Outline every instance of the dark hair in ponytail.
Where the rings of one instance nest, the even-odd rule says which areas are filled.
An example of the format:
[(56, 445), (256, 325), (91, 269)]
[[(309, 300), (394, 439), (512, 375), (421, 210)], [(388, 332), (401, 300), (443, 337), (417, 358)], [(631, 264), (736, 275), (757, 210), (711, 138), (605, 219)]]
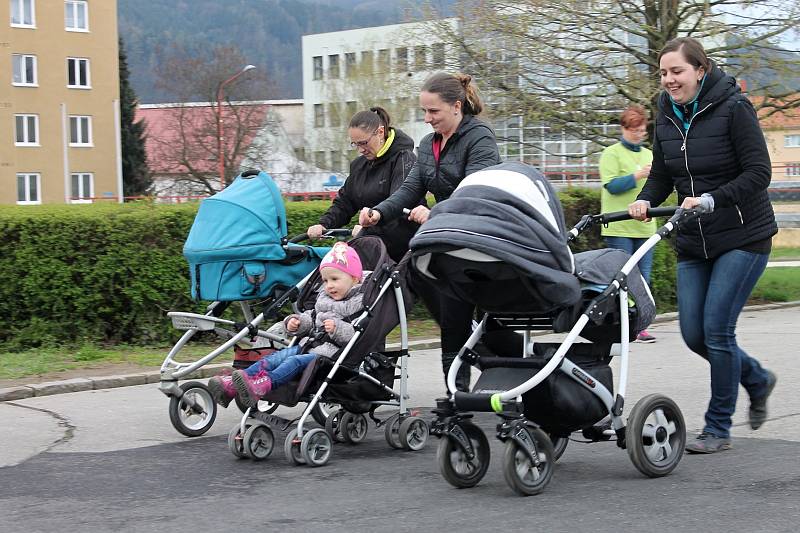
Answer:
[(350, 119), (349, 128), (357, 128), (366, 131), (376, 131), (380, 126), (384, 126), (384, 139), (388, 138), (390, 127), (390, 117), (387, 111), (381, 107), (377, 106), (358, 112)]
[(424, 83), (420, 91), (438, 94), (443, 101), (451, 105), (458, 101), (462, 102), (462, 111), (464, 114), (475, 115), (480, 114), (483, 109), (483, 104), (477, 92), (477, 87), (473, 84), (471, 75), (460, 73), (452, 74), (441, 72), (431, 75)]

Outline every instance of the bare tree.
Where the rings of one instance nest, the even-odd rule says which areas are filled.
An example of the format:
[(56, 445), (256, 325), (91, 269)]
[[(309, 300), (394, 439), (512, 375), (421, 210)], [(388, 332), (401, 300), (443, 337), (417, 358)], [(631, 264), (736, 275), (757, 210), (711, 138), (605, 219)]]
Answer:
[(251, 102), (257, 97), (263, 98), (271, 92), (264, 71), (251, 70), (225, 87), (224, 100), (220, 109), (215, 105), (220, 84), (241, 70), (248, 62), (239, 49), (232, 46), (217, 46), (202, 54), (192, 53), (180, 47), (159, 54), (160, 61), (156, 71), (159, 88), (168, 92), (178, 103), (167, 111), (156, 137), (152, 131), (148, 132), (150, 142), (159, 160), (153, 165), (167, 170), (171, 180), (177, 183), (181, 192), (212, 193), (220, 189), (218, 134), (218, 119), (224, 132), (222, 148), (225, 172), (224, 181), (228, 184), (239, 171), (239, 163), (265, 120), (266, 106)]
[[(616, 113), (630, 102), (642, 104), (654, 114), (659, 88), (657, 53), (667, 41), (678, 36), (690, 35), (703, 42), (710, 56), (728, 72), (747, 82), (747, 89), (768, 113), (800, 106), (798, 91), (800, 56), (796, 50), (784, 50), (778, 44), (783, 37), (797, 37), (800, 20), (800, 0), (458, 0), (454, 9), (459, 23), (454, 31), (449, 23), (440, 23), (439, 32), (461, 51), (460, 68), (475, 75), (491, 103), (491, 112), (495, 117), (522, 116), (526, 124), (545, 124), (551, 133), (567, 138), (592, 140), (588, 152), (596, 152), (616, 140), (617, 132), (606, 126), (616, 121)], [(433, 9), (427, 15), (434, 19), (440, 15)]]

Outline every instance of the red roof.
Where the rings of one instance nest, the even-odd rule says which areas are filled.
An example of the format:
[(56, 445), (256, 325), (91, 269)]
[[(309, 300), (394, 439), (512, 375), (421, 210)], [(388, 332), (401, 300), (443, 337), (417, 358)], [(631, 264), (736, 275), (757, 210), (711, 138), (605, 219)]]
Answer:
[[(155, 175), (188, 174), (190, 166), (195, 172), (216, 175), (218, 166), (217, 155), (217, 145), (216, 106), (209, 104), (165, 104), (137, 109), (136, 120), (145, 119), (146, 142), (145, 146), (150, 169)], [(233, 106), (223, 104), (223, 136), (225, 140), (225, 152), (230, 154), (237, 137), (242, 141), (233, 166), (238, 167), (248, 147), (263, 124), (269, 104), (237, 104)], [(237, 123), (241, 125), (242, 135), (236, 135)], [(238, 122), (235, 117), (234, 112), (240, 117)]]

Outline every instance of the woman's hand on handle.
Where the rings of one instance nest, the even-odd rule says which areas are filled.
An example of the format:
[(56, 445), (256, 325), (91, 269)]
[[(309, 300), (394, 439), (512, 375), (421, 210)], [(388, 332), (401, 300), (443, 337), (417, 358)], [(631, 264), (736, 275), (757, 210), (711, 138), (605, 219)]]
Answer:
[(359, 235), (363, 229), (361, 225), (356, 224), (353, 228), (351, 233), (353, 237), (355, 237)]
[(359, 220), (358, 224), (364, 227), (368, 227), (376, 225), (379, 221), (381, 217), (381, 213), (375, 209), (363, 207), (359, 214)]
[(701, 205), (701, 199), (698, 197), (686, 197), (682, 203), (680, 208), (688, 209), (692, 209), (700, 205)]
[(320, 224), (316, 224), (309, 227), (306, 232), (310, 240), (311, 239), (319, 239), (326, 230), (326, 228)]
[(650, 202), (643, 200), (637, 200), (628, 206), (628, 212), (631, 217), (636, 220), (645, 221), (651, 220), (647, 217), (647, 211), (650, 207)]
[(411, 210), (408, 216), (408, 220), (415, 222), (421, 225), (428, 221), (430, 210), (425, 206), (420, 205)]

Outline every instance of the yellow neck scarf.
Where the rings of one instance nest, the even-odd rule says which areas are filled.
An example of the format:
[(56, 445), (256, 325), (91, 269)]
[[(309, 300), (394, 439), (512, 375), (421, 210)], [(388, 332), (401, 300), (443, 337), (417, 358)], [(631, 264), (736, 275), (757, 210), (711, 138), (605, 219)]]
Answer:
[(392, 128), (390, 131), (389, 135), (384, 144), (377, 154), (376, 153), (376, 158), (379, 158), (385, 154), (389, 149), (395, 137), (395, 130)]

